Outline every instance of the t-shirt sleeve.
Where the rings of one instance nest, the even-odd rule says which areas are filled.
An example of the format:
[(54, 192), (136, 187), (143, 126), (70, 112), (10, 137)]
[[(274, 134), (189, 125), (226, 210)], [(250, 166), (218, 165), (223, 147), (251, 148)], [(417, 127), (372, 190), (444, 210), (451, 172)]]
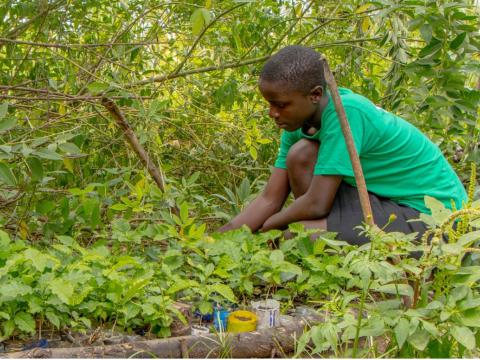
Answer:
[(298, 141), (297, 137), (294, 132), (292, 132), (282, 131), (282, 133), (280, 141), (280, 146), (279, 150), (274, 166), (275, 167), (283, 169), (286, 169), (287, 167), (286, 161), (288, 152), (290, 148), (294, 143)]
[[(354, 176), (354, 174), (343, 133), (342, 134), (340, 123), (334, 110), (327, 118), (321, 121), (325, 124), (325, 128), (320, 137), (320, 147), (316, 165), (314, 169), (314, 175), (333, 175)], [(364, 123), (361, 112), (354, 108), (346, 108), (345, 109), (352, 133), (357, 152), (360, 156), (362, 152), (362, 145), (364, 130)]]

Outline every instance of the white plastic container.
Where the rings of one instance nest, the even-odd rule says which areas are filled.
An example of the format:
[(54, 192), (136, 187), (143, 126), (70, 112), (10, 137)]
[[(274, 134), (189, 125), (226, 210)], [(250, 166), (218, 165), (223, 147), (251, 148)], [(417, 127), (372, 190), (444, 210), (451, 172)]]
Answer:
[(279, 322), (280, 314), (280, 303), (276, 300), (271, 299), (267, 300), (252, 302), (252, 309), (256, 314), (258, 318), (257, 329), (268, 328), (276, 327), (280, 325), (280, 320)]
[(208, 327), (201, 325), (197, 325), (195, 324), (191, 326), (191, 335), (197, 335), (195, 336), (202, 335), (206, 335), (210, 333), (210, 331)]

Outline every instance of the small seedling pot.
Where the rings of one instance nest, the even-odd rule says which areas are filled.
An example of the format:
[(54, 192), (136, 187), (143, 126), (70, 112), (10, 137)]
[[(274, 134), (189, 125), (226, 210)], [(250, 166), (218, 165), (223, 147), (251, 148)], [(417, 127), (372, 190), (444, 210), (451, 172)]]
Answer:
[(205, 335), (210, 333), (210, 331), (208, 327), (202, 325), (198, 325), (194, 324), (195, 325), (191, 325), (191, 335), (195, 335), (196, 336), (201, 335)]
[(244, 332), (255, 331), (257, 327), (257, 316), (252, 312), (244, 310), (238, 310), (230, 313), (228, 317), (228, 332)]
[(252, 302), (252, 308), (258, 318), (258, 327), (259, 329), (276, 327), (280, 325), (279, 317), (280, 313), (280, 304), (278, 301), (271, 299), (260, 301)]

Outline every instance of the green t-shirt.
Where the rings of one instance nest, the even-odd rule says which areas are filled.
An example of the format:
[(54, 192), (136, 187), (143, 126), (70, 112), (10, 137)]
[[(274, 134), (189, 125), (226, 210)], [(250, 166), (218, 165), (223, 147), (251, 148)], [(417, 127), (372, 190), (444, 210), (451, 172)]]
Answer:
[[(428, 195), (441, 201), (446, 207), (451, 208), (451, 198), (455, 201), (457, 209), (461, 208), (467, 197), (464, 187), (452, 168), (442, 154), (438, 147), (416, 128), (403, 119), (375, 106), (371, 101), (347, 89), (339, 88), (340, 94), (352, 132), (354, 141), (362, 166), (368, 191), (390, 199), (400, 204), (406, 205), (423, 213), (431, 213), (424, 205), (424, 197)], [(303, 138), (318, 140), (320, 145), (317, 161), (314, 170), (314, 175), (342, 175), (348, 184), (355, 186), (354, 175), (346, 145), (332, 100), (330, 99), (322, 115), (321, 128), (316, 134), (310, 136), (303, 133), (302, 128), (292, 132), (283, 131), (278, 156), (275, 163), (275, 167), (286, 169), (286, 161), (288, 150), (294, 143)]]

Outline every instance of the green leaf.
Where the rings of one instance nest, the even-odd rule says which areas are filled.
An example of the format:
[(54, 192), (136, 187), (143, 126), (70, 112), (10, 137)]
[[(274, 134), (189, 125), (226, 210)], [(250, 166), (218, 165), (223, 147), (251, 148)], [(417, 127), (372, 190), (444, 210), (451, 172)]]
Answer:
[(408, 341), (413, 347), (420, 351), (424, 351), (428, 344), (430, 340), (430, 335), (426, 330), (422, 329), (418, 329), (409, 337)]
[(253, 292), (253, 285), (252, 281), (248, 280), (244, 280), (242, 284), (243, 286), (243, 287), (247, 293), (248, 294), (252, 294)]
[(474, 308), (463, 311), (458, 317), (462, 325), (470, 327), (480, 327), (480, 306), (475, 308)]
[(120, 203), (117, 203), (110, 206), (110, 209), (118, 211), (123, 211), (128, 209), (128, 206), (124, 204)]
[(328, 245), (332, 247), (347, 246), (349, 245), (349, 243), (345, 241), (331, 239), (324, 237), (319, 238), (326, 243)]
[(440, 247), (443, 253), (447, 255), (459, 255), (464, 252), (464, 248), (460, 245), (456, 243), (452, 244), (442, 244)]
[(127, 303), (127, 304), (123, 306), (119, 311), (125, 315), (125, 321), (127, 321), (137, 316), (141, 309), (139, 306), (133, 303)]
[(0, 311), (0, 318), (7, 320), (9, 320), (10, 319), (10, 315), (7, 313)]
[(31, 261), (33, 265), (39, 272), (43, 272), (46, 267), (51, 267), (53, 263), (52, 257), (48, 255), (44, 254), (37, 250), (33, 248), (28, 248), (24, 253), (24, 255), (26, 259)]
[(285, 261), (281, 263), (280, 268), (282, 270), (282, 274), (286, 274), (301, 275), (302, 273), (302, 271), (300, 267), (296, 265)]
[(467, 348), (467, 349), (472, 350), (474, 349), (476, 344), (475, 337), (472, 331), (468, 328), (464, 326), (453, 326), (450, 330), (451, 335), (461, 344)]
[(198, 306), (199, 311), (203, 314), (207, 314), (211, 313), (213, 309), (212, 310), (212, 305), (210, 302), (206, 301), (202, 301)]
[(360, 329), (360, 335), (361, 337), (368, 336), (378, 336), (382, 335), (385, 331), (384, 321), (378, 318), (374, 318), (368, 320), (367, 324)]
[(29, 286), (21, 282), (15, 281), (0, 285), (0, 298), (8, 299), (9, 300), (29, 294), (33, 293), (33, 289)]
[(208, 10), (199, 8), (201, 9), (196, 9), (192, 14), (190, 20), (190, 21), (192, 28), (192, 33), (197, 36), (200, 34), (206, 25), (205, 18), (203, 13), (202, 10), (204, 10), (208, 12)]
[(423, 39), (428, 43), (431, 41), (432, 37), (432, 26), (428, 23), (424, 23), (420, 28), (420, 32)]
[(433, 217), (437, 224), (440, 224), (444, 222), (451, 214), (451, 210), (447, 209), (444, 204), (440, 201), (434, 198), (426, 195), (424, 199), (426, 207), (431, 210), (431, 216)]
[(270, 255), (269, 257), (271, 262), (274, 264), (278, 264), (284, 261), (284, 255), (282, 251), (280, 250), (273, 250)]
[(455, 50), (459, 48), (462, 45), (466, 38), (467, 33), (465, 31), (457, 36), (456, 37), (450, 44), (450, 48), (451, 50)]
[(394, 330), (396, 340), (399, 348), (403, 348), (402, 347), (406, 340), (408, 336), (409, 332), (409, 322), (406, 318), (401, 318), (397, 324)]
[(72, 304), (72, 299), (74, 294), (74, 290), (72, 284), (68, 281), (64, 279), (57, 278), (57, 279), (52, 280), (49, 286), (49, 287), (53, 294), (57, 296), (62, 302), (68, 305)]
[(1, 162), (0, 163), (0, 181), (10, 186), (16, 186), (17, 181), (14, 175), (10, 169), (5, 163)]
[(98, 94), (103, 92), (108, 89), (109, 85), (99, 82), (93, 82), (87, 86), (88, 91), (93, 94)]
[(167, 290), (167, 294), (171, 295), (188, 288), (194, 288), (199, 287), (199, 283), (193, 280), (186, 280), (180, 279), (176, 281), (174, 285), (173, 285)]
[(213, 284), (215, 285), (210, 285), (209, 288), (211, 292), (216, 292), (232, 303), (236, 303), (236, 299), (234, 294), (231, 288), (228, 286), (224, 284)]
[(439, 338), (441, 337), (441, 334), (437, 327), (432, 323), (425, 320), (421, 320), (424, 328), (427, 331), (433, 336), (438, 339)]
[(254, 147), (249, 147), (249, 152), (253, 160), (257, 160), (258, 154), (257, 149)]
[(480, 311), (480, 298), (474, 298), (468, 299), (468, 298), (458, 303), (457, 305), (459, 310), (463, 311), (471, 309), (478, 308)]
[(3, 335), (4, 336), (0, 337), (0, 341), (2, 341), (9, 338), (11, 336), (15, 329), (15, 324), (14, 319), (10, 319), (10, 320), (3, 322), (2, 326), (3, 330)]
[(468, 287), (464, 285), (462, 285), (455, 287), (451, 292), (449, 298), (448, 296), (449, 306), (451, 302), (452, 307), (457, 301), (464, 299), (469, 293), (469, 287)]
[(15, 127), (17, 123), (17, 122), (16, 118), (12, 116), (9, 116), (5, 118), (1, 120), (0, 121), (0, 133), (7, 131)]
[(46, 148), (42, 148), (33, 152), (33, 154), (41, 158), (42, 158), (50, 160), (62, 160), (63, 158), (61, 155), (52, 150)]
[(47, 311), (45, 314), (46, 318), (58, 329), (60, 328), (60, 318), (54, 313), (50, 311)]
[(384, 293), (397, 295), (403, 295), (412, 297), (413, 295), (413, 290), (411, 286), (407, 284), (386, 284), (388, 285), (383, 285), (373, 289), (373, 290)]
[(66, 142), (68, 143), (62, 143), (58, 145), (61, 150), (66, 153), (71, 154), (81, 154), (81, 151), (78, 147), (78, 146), (73, 143), (72, 143)]
[(189, 209), (188, 204), (184, 202), (180, 206), (180, 218), (182, 222), (184, 224), (188, 222), (189, 218)]
[(428, 56), (432, 56), (442, 49), (442, 43), (436, 39), (433, 39), (430, 43), (421, 50), (418, 55), (419, 58), (424, 58)]
[(35, 206), (37, 212), (43, 215), (47, 215), (58, 206), (57, 205), (54, 201), (44, 199), (38, 202), (37, 201), (36, 208)]
[(27, 159), (27, 163), (31, 174), (32, 181), (33, 181), (37, 182), (42, 180), (44, 176), (42, 164), (40, 160), (34, 157), (31, 157)]
[(34, 318), (29, 314), (25, 312), (21, 312), (17, 314), (16, 314), (14, 318), (15, 323), (21, 331), (31, 333), (35, 333), (36, 325)]
[(461, 245), (462, 246), (469, 246), (474, 242), (478, 240), (480, 240), (480, 230), (475, 231), (471, 232), (470, 232), (463, 235), (458, 239), (457, 244)]
[(298, 242), (297, 245), (300, 252), (302, 256), (309, 256), (313, 254), (314, 252), (314, 246), (312, 242), (308, 236), (304, 236), (306, 237), (302, 237), (298, 238)]
[(305, 229), (303, 224), (299, 222), (295, 222), (297, 223), (292, 223), (288, 225), (288, 229), (292, 232), (297, 234), (303, 232)]
[(4, 250), (5, 249), (6, 249), (8, 245), (9, 245), (11, 241), (9, 235), (4, 231), (0, 229), (0, 249)]
[(211, 14), (207, 9), (203, 8), (201, 9), (202, 17), (203, 17), (205, 26), (207, 26), (211, 21)]
[(6, 115), (8, 111), (8, 103), (5, 102), (5, 103), (0, 104), (0, 120), (2, 120)]

